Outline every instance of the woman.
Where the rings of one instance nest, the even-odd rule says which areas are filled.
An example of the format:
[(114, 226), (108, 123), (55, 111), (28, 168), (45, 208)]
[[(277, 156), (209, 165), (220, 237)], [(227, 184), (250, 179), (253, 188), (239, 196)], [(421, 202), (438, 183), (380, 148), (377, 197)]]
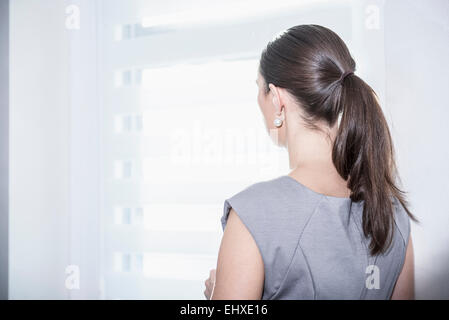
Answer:
[(212, 270), (206, 285), (205, 296), (211, 299), (414, 299), (414, 272), (412, 240), (410, 236), (410, 219), (417, 221), (408, 210), (403, 193), (396, 185), (396, 174), (392, 143), (388, 127), (374, 92), (361, 78), (354, 74), (355, 63), (343, 41), (332, 30), (316, 25), (300, 25), (291, 28), (269, 43), (261, 55), (257, 81), (259, 88), (258, 103), (266, 121), (267, 130), (276, 137), (277, 143), (287, 148), (291, 172), (287, 175), (253, 184), (225, 201), (222, 222), (224, 232), (219, 252), (216, 271)]

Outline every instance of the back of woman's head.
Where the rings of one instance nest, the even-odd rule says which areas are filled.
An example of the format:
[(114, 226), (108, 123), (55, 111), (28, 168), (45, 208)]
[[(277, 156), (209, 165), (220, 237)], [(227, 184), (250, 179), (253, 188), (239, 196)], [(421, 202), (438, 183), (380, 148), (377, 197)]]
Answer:
[(396, 185), (397, 176), (392, 142), (388, 126), (373, 89), (354, 73), (356, 65), (346, 45), (338, 35), (329, 29), (318, 25), (298, 25), (287, 30), (280, 36), (269, 43), (263, 51), (260, 59), (259, 72), (265, 80), (265, 93), (269, 92), (269, 83), (287, 90), (297, 101), (303, 110), (304, 120), (313, 129), (317, 129), (316, 121), (325, 121), (331, 128), (340, 119), (337, 135), (333, 144), (332, 159), (335, 166), (342, 178), (348, 181), (348, 187), (351, 191), (351, 199), (356, 202), (364, 200), (363, 227), (365, 235), (371, 237), (370, 250), (373, 255), (383, 252), (388, 248), (391, 242), (394, 223), (394, 197), (398, 200), (412, 219), (416, 220), (407, 207), (403, 192)]

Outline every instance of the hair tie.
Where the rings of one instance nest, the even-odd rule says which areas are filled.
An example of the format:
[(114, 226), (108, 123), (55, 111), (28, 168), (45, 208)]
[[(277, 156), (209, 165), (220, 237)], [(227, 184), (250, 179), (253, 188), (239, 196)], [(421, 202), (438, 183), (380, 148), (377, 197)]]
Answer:
[(348, 76), (352, 74), (354, 74), (354, 72), (352, 71), (347, 71), (345, 72), (340, 76), (339, 81), (341, 83), (343, 83), (344, 79)]

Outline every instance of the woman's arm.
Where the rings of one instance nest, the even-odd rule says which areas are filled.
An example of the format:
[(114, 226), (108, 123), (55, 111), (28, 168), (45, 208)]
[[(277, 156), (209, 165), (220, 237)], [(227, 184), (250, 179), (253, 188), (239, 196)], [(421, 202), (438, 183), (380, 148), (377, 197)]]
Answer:
[(235, 211), (231, 208), (227, 221), (219, 251), (216, 272), (215, 285), (212, 295), (211, 300), (258, 300), (262, 298), (264, 279), (264, 266), (262, 257), (254, 239)]
[(411, 300), (415, 299), (414, 292), (414, 257), (412, 241), (411, 235), (410, 235), (407, 247), (405, 261), (401, 272), (396, 282), (391, 298), (393, 300)]

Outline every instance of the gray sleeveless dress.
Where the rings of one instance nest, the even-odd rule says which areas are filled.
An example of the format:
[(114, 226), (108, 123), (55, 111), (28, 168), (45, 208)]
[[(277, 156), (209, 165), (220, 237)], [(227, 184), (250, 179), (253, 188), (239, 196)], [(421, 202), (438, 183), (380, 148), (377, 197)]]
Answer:
[(229, 212), (232, 207), (253, 237), (260, 251), (264, 263), (265, 275), (264, 287), (262, 299), (389, 299), (404, 262), (410, 229), (410, 220), (401, 204), (395, 198), (395, 225), (392, 244), (385, 253), (375, 256), (371, 256), (368, 249), (369, 239), (363, 235), (362, 224), (363, 201), (356, 203), (347, 198), (332, 197), (317, 193), (306, 187), (290, 176), (285, 175), (277, 178), (256, 183), (248, 187), (224, 201), (224, 211), (221, 222), (224, 231)]

